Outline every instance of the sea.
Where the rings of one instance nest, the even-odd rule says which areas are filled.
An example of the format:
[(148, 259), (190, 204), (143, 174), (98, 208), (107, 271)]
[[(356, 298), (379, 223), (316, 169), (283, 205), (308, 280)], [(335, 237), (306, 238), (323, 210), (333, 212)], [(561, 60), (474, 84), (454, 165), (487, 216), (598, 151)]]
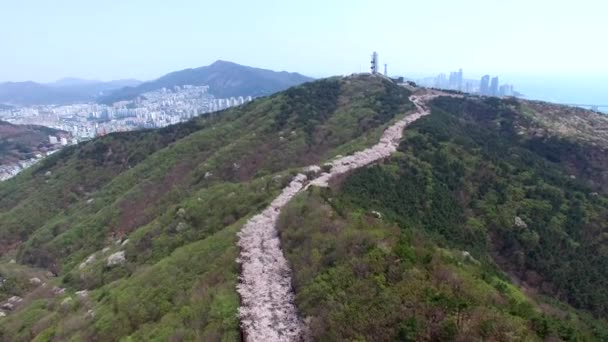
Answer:
[[(608, 106), (608, 77), (587, 77), (565, 76), (548, 76), (540, 77), (518, 76), (504, 77), (505, 81), (514, 85), (516, 91), (524, 95), (524, 98), (563, 104), (601, 105)], [(599, 107), (600, 110), (608, 113), (608, 107)]]

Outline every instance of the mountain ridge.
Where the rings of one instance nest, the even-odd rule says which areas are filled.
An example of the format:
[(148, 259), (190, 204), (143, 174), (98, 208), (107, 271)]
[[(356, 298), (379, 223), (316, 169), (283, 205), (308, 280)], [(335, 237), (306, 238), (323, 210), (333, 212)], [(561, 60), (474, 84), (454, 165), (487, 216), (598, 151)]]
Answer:
[(39, 83), (31, 81), (19, 82), (10, 82), (0, 83), (0, 102), (15, 105), (52, 105), (69, 104), (77, 102), (89, 102), (94, 101), (101, 93), (108, 92), (129, 85), (139, 84), (141, 81), (133, 80), (118, 80), (105, 82), (101, 81), (92, 81), (73, 78), (67, 78), (51, 83)]
[(189, 85), (209, 85), (211, 94), (221, 98), (227, 97), (250, 96), (254, 97), (265, 96), (311, 80), (313, 79), (297, 73), (283, 71), (277, 72), (265, 69), (250, 67), (227, 61), (219, 60), (209, 65), (196, 68), (192, 68), (171, 72), (152, 81), (145, 82), (137, 87), (130, 87), (121, 89), (107, 96), (100, 98), (99, 102), (109, 104), (114, 102), (133, 99), (142, 93), (166, 87)]
[[(302, 190), (280, 212), (276, 227), (281, 249), (293, 272), (294, 304), (314, 340), (443, 340), (453, 338), (495, 340), (600, 340), (608, 336), (605, 314), (601, 286), (607, 279), (599, 270), (606, 264), (603, 218), (608, 216), (608, 196), (591, 181), (597, 169), (584, 170), (595, 156), (581, 152), (578, 163), (554, 157), (568, 154), (573, 145), (585, 152), (596, 117), (554, 112), (567, 120), (586, 120), (579, 133), (565, 137), (544, 122), (544, 108), (528, 114), (525, 100), (439, 97), (430, 102), (430, 113), (405, 128), (395, 152), (369, 166), (349, 171), (357, 152), (378, 144), (387, 128), (415, 110), (411, 91), (380, 76), (355, 75), (313, 81), (236, 107), (162, 129), (112, 134), (67, 148), (0, 186), (0, 274), (15, 286), (0, 289), (2, 304), (14, 296), (23, 298), (0, 322), (0, 336), (9, 340), (55, 339), (106, 340), (130, 339), (239, 340), (244, 321), (238, 321), (239, 297), (238, 231), (270, 205), (306, 165), (320, 165), (311, 175), (344, 168), (347, 172)], [(508, 278), (511, 273), (545, 296), (529, 294)], [(45, 289), (28, 281), (33, 276), (48, 284)], [(431, 91), (412, 87), (417, 96)], [(582, 171), (574, 179), (568, 167)], [(586, 269), (585, 257), (596, 269)]]

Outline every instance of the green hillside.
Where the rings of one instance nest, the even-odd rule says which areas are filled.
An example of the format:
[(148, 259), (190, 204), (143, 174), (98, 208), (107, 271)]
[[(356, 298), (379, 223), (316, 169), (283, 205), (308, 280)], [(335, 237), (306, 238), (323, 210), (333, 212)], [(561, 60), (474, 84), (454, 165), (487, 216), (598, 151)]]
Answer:
[[(440, 97), (432, 102), (432, 113), (409, 126), (397, 152), (387, 160), (333, 179), (329, 188), (312, 187), (297, 196), (281, 213), (279, 229), (284, 253), (292, 268), (297, 307), (315, 341), (551, 341), (555, 340), (588, 341), (608, 339), (606, 286), (608, 282), (607, 194), (600, 179), (605, 176), (602, 135), (593, 133), (599, 126), (596, 116), (578, 113), (579, 125), (567, 134), (552, 126), (542, 105), (512, 100)], [(236, 234), (249, 218), (265, 209), (303, 166), (323, 163), (338, 155), (347, 155), (377, 143), (386, 126), (414, 110), (409, 91), (381, 77), (362, 75), (318, 80), (231, 109), (158, 130), (111, 134), (65, 149), (0, 186), (0, 305), (12, 303), (0, 320), (0, 341), (240, 341), (237, 286), (239, 272)], [(552, 109), (550, 116), (569, 119), (561, 107)]]
[[(0, 186), (0, 247), (6, 264), (14, 257), (21, 274), (47, 268), (58, 277), (49, 277), (47, 289), (34, 288), (10, 269), (1, 275), (22, 285), (1, 293), (3, 299), (13, 295), (24, 296), (24, 302), (0, 322), (4, 337), (13, 341), (39, 339), (114, 340), (127, 335), (139, 340), (177, 338), (211, 340), (235, 340), (238, 336), (236, 281), (237, 273), (235, 235), (247, 218), (263, 209), (288, 181), (293, 169), (320, 162), (338, 153), (349, 153), (376, 142), (388, 122), (412, 109), (407, 90), (379, 78), (360, 77), (356, 78), (332, 78), (305, 85), (226, 111), (160, 130), (114, 134), (66, 149)], [(108, 267), (108, 256), (124, 251), (125, 263)], [(51, 285), (68, 288), (65, 295), (51, 295)], [(88, 297), (80, 299), (74, 292), (89, 289)], [(74, 300), (61, 304), (68, 295)]]
[(408, 128), (398, 153), (382, 164), (358, 170), (330, 190), (315, 191), (300, 195), (283, 214), (281, 228), (284, 249), (295, 272), (294, 284), (298, 306), (310, 323), (314, 340), (459, 340), (526, 341), (541, 340), (596, 341), (608, 339), (608, 298), (604, 290), (608, 284), (608, 232), (605, 224), (608, 213), (608, 197), (594, 190), (594, 182), (572, 176), (566, 170), (577, 165), (564, 165), (548, 155), (568, 155), (574, 146), (583, 151), (587, 148), (581, 141), (554, 136), (550, 139), (527, 134), (543, 125), (537, 118), (519, 114), (528, 105), (513, 101), (456, 99), (444, 97), (434, 101), (431, 115), (414, 123)]

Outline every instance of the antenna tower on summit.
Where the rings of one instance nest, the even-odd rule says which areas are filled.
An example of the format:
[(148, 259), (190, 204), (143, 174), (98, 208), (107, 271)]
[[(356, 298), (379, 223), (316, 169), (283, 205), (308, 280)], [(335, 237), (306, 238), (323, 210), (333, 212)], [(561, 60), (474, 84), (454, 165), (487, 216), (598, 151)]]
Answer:
[(378, 64), (378, 56), (377, 52), (373, 52), (372, 56), (371, 57), (371, 73), (373, 74), (377, 74), (379, 65)]

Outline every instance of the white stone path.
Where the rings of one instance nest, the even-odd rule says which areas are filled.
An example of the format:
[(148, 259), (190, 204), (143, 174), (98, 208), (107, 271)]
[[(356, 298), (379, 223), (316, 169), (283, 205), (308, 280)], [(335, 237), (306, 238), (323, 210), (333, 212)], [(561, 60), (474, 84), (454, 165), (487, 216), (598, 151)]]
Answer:
[[(241, 305), (239, 312), (242, 330), (246, 341), (257, 342), (302, 341), (306, 340), (306, 328), (296, 309), (294, 302), (294, 295), (291, 285), (291, 271), (289, 265), (282, 252), (276, 226), (280, 211), (296, 194), (312, 185), (327, 187), (330, 179), (335, 176), (366, 165), (387, 157), (396, 151), (405, 127), (421, 117), (429, 114), (423, 103), (435, 96), (428, 95), (424, 96), (413, 96), (409, 98), (416, 106), (418, 111), (405, 117), (386, 129), (381, 138), (379, 143), (369, 148), (335, 160), (330, 163), (332, 167), (328, 173), (324, 173), (307, 183), (308, 179), (304, 174), (298, 174), (282, 192), (265, 210), (251, 218), (238, 233), (240, 251), (239, 262), (242, 270), (237, 290), (241, 298)], [(304, 170), (320, 170), (320, 166), (310, 166)]]

